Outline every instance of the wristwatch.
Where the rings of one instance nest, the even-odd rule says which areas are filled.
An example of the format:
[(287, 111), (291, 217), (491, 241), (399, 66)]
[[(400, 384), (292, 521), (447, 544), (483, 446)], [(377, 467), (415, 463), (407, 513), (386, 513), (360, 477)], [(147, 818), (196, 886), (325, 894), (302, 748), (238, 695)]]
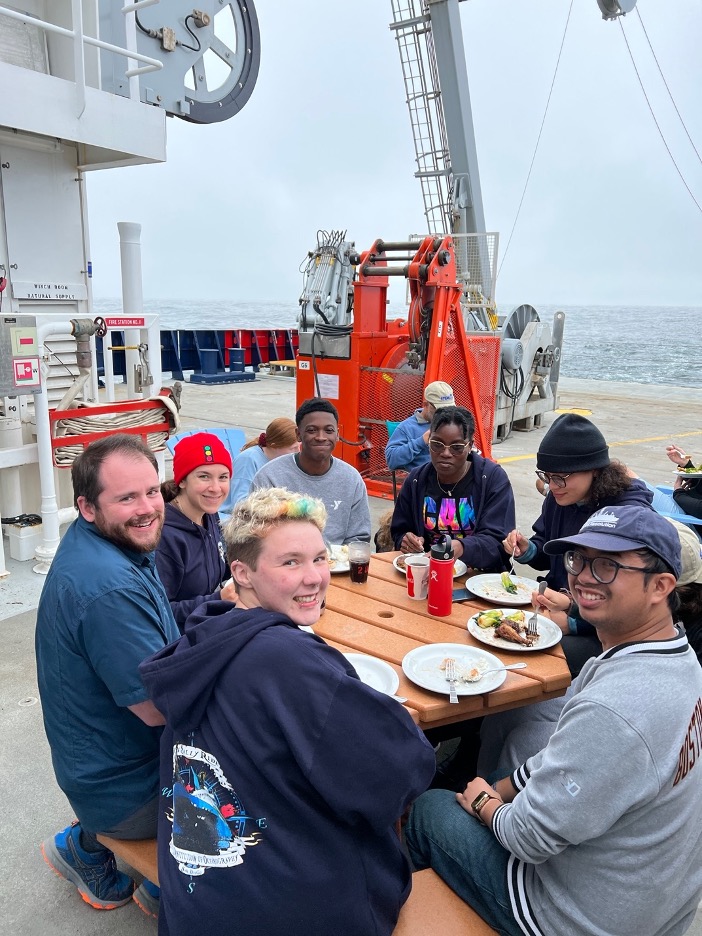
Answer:
[(477, 816), (480, 817), (480, 813), (482, 809), (489, 800), (493, 799), (497, 800), (499, 798), (494, 796), (483, 790), (472, 802), (470, 806)]

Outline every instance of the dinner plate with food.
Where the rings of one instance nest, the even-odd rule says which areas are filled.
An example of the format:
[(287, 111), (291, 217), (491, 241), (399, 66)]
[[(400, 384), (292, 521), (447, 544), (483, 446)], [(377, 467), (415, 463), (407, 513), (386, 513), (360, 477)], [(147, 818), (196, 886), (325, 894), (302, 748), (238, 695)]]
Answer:
[(350, 568), (348, 549), (347, 545), (327, 545), (327, 550), (330, 573), (341, 573), (348, 572)]
[(365, 654), (355, 653), (345, 653), (344, 655), (354, 668), (360, 679), (363, 683), (387, 695), (394, 696), (399, 686), (399, 676), (390, 664), (382, 660)]
[(561, 630), (551, 619), (541, 615), (537, 615), (537, 636), (529, 635), (527, 622), (532, 612), (519, 610), (512, 608), (499, 608), (477, 613), (468, 620), (467, 627), (470, 634), (482, 643), (496, 648), (518, 652), (539, 650), (543, 650), (555, 645), (561, 640), (562, 634)]
[(501, 660), (492, 654), (477, 648), (451, 643), (436, 643), (421, 646), (409, 651), (402, 660), (403, 673), (413, 682), (423, 688), (444, 694), (449, 694), (449, 685), (446, 675), (446, 662), (451, 658), (454, 662), (456, 695), (467, 696), (481, 694), (498, 688), (506, 680), (506, 672)]
[(696, 467), (692, 466), (688, 468), (679, 468), (674, 470), (673, 473), (680, 478), (686, 478), (697, 479), (702, 478), (702, 465)]
[[(406, 560), (410, 554), (403, 554), (393, 559), (393, 564), (396, 570), (406, 576)], [(462, 560), (459, 559), (454, 561), (454, 566), (453, 577), (456, 578), (461, 576), (467, 573), (468, 568)], [(423, 553), (420, 555), (427, 555)]]
[(474, 576), (466, 581), (466, 586), (471, 593), (488, 601), (516, 607), (532, 603), (532, 592), (538, 591), (538, 582), (525, 577), (504, 572), (500, 573), (482, 574)]

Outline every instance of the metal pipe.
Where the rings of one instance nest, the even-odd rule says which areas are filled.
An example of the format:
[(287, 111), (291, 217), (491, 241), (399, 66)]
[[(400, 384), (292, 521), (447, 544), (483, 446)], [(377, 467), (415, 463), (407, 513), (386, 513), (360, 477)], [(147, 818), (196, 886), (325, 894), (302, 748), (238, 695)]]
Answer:
[[(117, 222), (120, 239), (120, 248), (123, 314), (129, 317), (143, 317), (142, 269), (141, 262), (141, 225), (133, 222)], [(136, 397), (134, 370), (140, 363), (138, 350), (128, 350), (125, 352), (126, 364), (127, 395), (130, 400)], [(141, 341), (140, 331), (136, 329), (126, 329), (125, 334), (125, 346), (138, 346)], [(143, 394), (144, 398), (150, 397), (148, 386)]]
[(416, 256), (416, 252), (412, 253), (395, 255), (394, 253), (392, 257), (388, 258), (394, 262), (403, 260), (410, 261), (414, 261)]
[(396, 251), (400, 250), (413, 251), (413, 258), (419, 247), (421, 242), (404, 241), (398, 242), (387, 242), (379, 239), (374, 246), (380, 251), (386, 252), (389, 251)]
[[(164, 67), (162, 62), (134, 51), (130, 51), (123, 48), (87, 35), (81, 35), (82, 43), (112, 52), (123, 57), (132, 58), (149, 66), (148, 71), (160, 70)], [(78, 37), (75, 31), (36, 18), (4, 6), (0, 6), (0, 13), (27, 25), (39, 27), (46, 31), (54, 33), (74, 40)]]
[(381, 267), (370, 266), (369, 264), (364, 264), (360, 269), (361, 275), (365, 277), (396, 276), (408, 276), (408, 266), (400, 267), (387, 266)]
[(72, 0), (72, 20), (74, 32), (73, 52), (74, 68), (74, 80), (76, 87), (77, 106), (76, 115), (77, 119), (81, 119), (86, 107), (85, 60), (83, 42), (84, 36), (83, 31), (82, 0)]
[(559, 311), (554, 315), (552, 335), (552, 343), (554, 347), (554, 362), (550, 370), (549, 380), (554, 401), (554, 407), (557, 406), (557, 391), (559, 379), (561, 359), (561, 352), (564, 332), (565, 312)]
[[(9, 508), (0, 510), (7, 516), (14, 515), (16, 508), (18, 513), (22, 513), (22, 504), (20, 474), (20, 469), (17, 465), (5, 469), (0, 476), (0, 506)], [(0, 450), (22, 448), (22, 428), (20, 419), (13, 417), (0, 418)], [(2, 534), (0, 531), (0, 577), (6, 574), (6, 567)]]
[[(36, 574), (47, 574), (60, 542), (60, 526), (58, 505), (56, 495), (49, 413), (48, 386), (47, 388), (48, 367), (42, 361), (42, 391), (34, 395), (34, 400), (41, 495), (42, 543), (36, 548), (35, 553), (38, 563), (32, 568)], [(49, 335), (72, 333), (71, 321), (54, 321), (37, 324), (37, 344), (41, 351), (45, 340)]]

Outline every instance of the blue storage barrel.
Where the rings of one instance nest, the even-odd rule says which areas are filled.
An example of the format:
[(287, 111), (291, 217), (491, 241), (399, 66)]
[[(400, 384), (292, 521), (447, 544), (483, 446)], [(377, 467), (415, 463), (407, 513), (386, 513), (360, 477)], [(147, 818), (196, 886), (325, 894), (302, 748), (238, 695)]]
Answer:
[(229, 368), (230, 372), (244, 373), (245, 369), (245, 348), (228, 348), (229, 356)]
[(199, 351), (200, 356), (201, 372), (202, 374), (213, 375), (218, 373), (218, 359), (219, 353), (218, 349), (208, 349), (200, 348)]

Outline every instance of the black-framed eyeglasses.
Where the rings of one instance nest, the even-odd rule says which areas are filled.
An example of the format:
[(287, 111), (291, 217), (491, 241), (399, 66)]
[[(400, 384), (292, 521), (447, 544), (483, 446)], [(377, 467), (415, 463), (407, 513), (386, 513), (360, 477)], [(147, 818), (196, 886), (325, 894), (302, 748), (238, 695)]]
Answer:
[(472, 440), (465, 443), (454, 443), (447, 445), (437, 439), (430, 439), (428, 443), (430, 450), (436, 454), (442, 454), (444, 450), (448, 450), (452, 456), (460, 456), (465, 452), (466, 448), (470, 448), (472, 445)]
[(564, 488), (568, 479), (572, 473), (560, 474), (553, 474), (539, 470), (534, 471), (538, 478), (543, 482), (547, 484), (551, 487), (560, 488)]
[(650, 567), (625, 565), (609, 557), (601, 556), (589, 558), (577, 550), (569, 550), (564, 555), (564, 565), (568, 573), (577, 576), (582, 572), (586, 565), (589, 566), (593, 578), (601, 584), (611, 584), (616, 578), (620, 570), (626, 570), (648, 573), (653, 571)]

